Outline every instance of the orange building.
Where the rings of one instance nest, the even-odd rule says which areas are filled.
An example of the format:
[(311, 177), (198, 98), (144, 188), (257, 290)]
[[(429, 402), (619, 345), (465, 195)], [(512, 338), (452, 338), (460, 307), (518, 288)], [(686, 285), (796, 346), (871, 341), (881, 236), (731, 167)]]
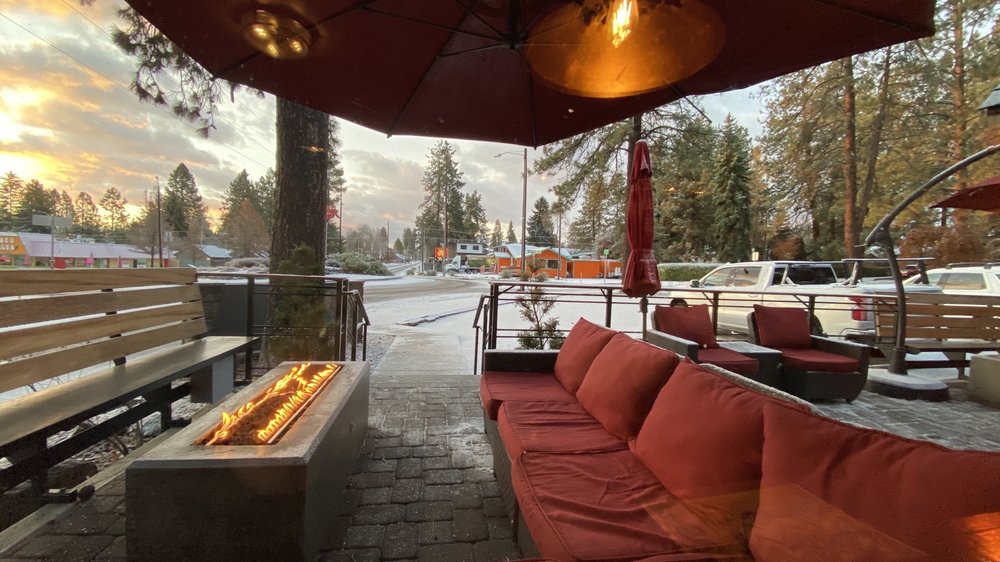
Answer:
[[(525, 259), (527, 263), (527, 270), (546, 273), (549, 278), (599, 278), (620, 276), (623, 266), (619, 260), (609, 259), (574, 258), (569, 250), (563, 249), (561, 254), (552, 248), (527, 245), (525, 249)], [(515, 275), (521, 271), (521, 246), (517, 244), (506, 244), (493, 249), (487, 260), (493, 272), (511, 271)]]

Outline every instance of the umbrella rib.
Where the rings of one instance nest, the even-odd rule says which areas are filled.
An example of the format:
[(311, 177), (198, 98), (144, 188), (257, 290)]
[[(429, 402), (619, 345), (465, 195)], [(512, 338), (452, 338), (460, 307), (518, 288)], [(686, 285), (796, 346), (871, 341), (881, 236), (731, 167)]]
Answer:
[(468, 31), (453, 27), (432, 22), (377, 9), (366, 6), (363, 9), (370, 12), (426, 26), (432, 28), (461, 34), (477, 38), (497, 41), (498, 46), (501, 44), (499, 35), (493, 36), (485, 34)]

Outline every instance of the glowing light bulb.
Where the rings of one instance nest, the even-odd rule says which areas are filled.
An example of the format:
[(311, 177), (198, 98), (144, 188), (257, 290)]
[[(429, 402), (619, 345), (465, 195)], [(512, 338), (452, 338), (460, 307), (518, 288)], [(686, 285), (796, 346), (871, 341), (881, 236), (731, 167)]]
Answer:
[(632, 32), (633, 24), (638, 21), (637, 0), (616, 0), (612, 6), (610, 26), (611, 42), (616, 49)]

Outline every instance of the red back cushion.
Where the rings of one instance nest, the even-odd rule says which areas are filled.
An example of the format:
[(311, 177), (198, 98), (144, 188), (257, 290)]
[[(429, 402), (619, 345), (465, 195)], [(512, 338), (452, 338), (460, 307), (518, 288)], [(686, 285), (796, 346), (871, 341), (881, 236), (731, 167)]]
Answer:
[(800, 560), (803, 552), (836, 552), (838, 560), (984, 560), (984, 548), (996, 548), (996, 530), (1000, 525), (1000, 453), (950, 450), (932, 443), (908, 439), (879, 431), (855, 427), (824, 417), (790, 409), (766, 406), (764, 414), (764, 456), (760, 506), (749, 544), (756, 560), (786, 560), (791, 552)]
[(577, 401), (611, 433), (624, 440), (636, 435), (658, 392), (679, 362), (679, 357), (671, 352), (619, 333), (614, 336), (592, 363), (577, 393)]
[(594, 359), (617, 332), (592, 323), (581, 317), (570, 331), (558, 353), (554, 369), (555, 377), (568, 392), (576, 393)]
[(678, 337), (695, 342), (702, 348), (713, 348), (718, 347), (714, 330), (709, 312), (709, 306), (704, 304), (684, 307), (656, 305), (654, 312), (654, 320), (657, 330)]
[[(763, 405), (779, 400), (750, 390), (711, 372), (686, 358), (676, 369), (657, 397), (636, 438), (630, 442), (630, 448), (673, 494), (686, 499), (696, 499), (759, 489), (761, 475), (761, 464), (764, 444)], [(755, 496), (749, 510), (756, 509)], [(788, 403), (788, 407), (801, 407)]]
[(811, 348), (810, 327), (808, 312), (804, 309), (785, 307), (777, 307), (754, 305), (754, 313), (758, 334), (758, 339), (761, 346), (773, 348)]

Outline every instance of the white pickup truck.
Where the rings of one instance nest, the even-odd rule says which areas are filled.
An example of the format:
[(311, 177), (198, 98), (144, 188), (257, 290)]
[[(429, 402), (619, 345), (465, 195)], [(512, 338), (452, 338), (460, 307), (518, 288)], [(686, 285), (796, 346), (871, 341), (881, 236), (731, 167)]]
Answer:
[[(690, 287), (669, 287), (659, 294), (672, 300), (679, 299), (691, 304), (718, 302), (717, 327), (719, 331), (748, 333), (747, 319), (755, 304), (812, 308), (814, 312), (814, 332), (857, 339), (867, 339), (874, 335), (874, 318), (870, 299), (865, 296), (874, 293), (895, 293), (892, 283), (862, 283), (851, 285), (839, 277), (834, 262), (767, 261), (734, 263), (719, 266), (700, 279), (692, 281)], [(934, 287), (919, 286), (918, 291), (941, 292)], [(908, 293), (915, 287), (907, 287)]]

